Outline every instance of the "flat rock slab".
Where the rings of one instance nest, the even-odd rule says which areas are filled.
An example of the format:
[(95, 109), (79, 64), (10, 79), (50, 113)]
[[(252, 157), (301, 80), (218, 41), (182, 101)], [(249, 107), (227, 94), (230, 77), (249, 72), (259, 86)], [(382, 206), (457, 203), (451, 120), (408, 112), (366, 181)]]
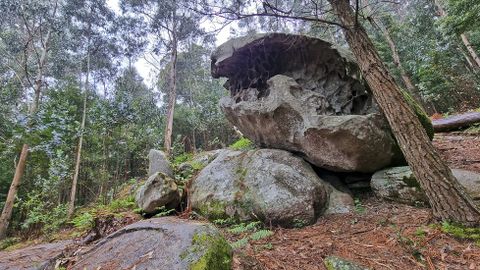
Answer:
[(180, 270), (188, 269), (209, 270), (217, 270), (230, 269), (231, 257), (231, 249), (229, 245), (217, 229), (208, 223), (186, 220), (170, 217), (165, 217), (146, 220), (135, 223), (121, 229), (102, 240), (82, 254), (70, 269), (126, 269), (147, 270), (157, 269)]
[(29, 247), (8, 252), (0, 252), (0, 269), (13, 269), (17, 270), (38, 269), (48, 269), (49, 265), (53, 270), (52, 264), (54, 264), (56, 258), (60, 256), (63, 252), (73, 241), (61, 241), (57, 242), (37, 245)]

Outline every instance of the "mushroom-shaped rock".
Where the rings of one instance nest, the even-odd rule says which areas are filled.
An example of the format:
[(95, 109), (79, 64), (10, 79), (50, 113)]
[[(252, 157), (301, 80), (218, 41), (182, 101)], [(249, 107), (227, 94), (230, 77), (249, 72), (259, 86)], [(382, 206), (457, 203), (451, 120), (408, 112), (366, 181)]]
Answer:
[(348, 51), (337, 48), (325, 41), (305, 36), (282, 34), (266, 34), (243, 37), (231, 40), (220, 46), (212, 55), (212, 76), (229, 78), (224, 86), (230, 91), (230, 96), (222, 98), (220, 104), (228, 120), (246, 136), (256, 142), (259, 146), (286, 150), (296, 153), (315, 165), (329, 170), (343, 172), (373, 172), (403, 159), (385, 118), (379, 110), (366, 85), (360, 78), (358, 68)]

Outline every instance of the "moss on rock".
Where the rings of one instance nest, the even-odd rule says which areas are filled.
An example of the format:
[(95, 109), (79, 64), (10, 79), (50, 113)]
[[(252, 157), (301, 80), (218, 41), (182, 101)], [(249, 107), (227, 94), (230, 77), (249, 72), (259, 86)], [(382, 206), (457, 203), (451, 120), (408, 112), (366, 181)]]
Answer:
[(325, 267), (329, 270), (368, 270), (368, 268), (365, 268), (358, 265), (345, 259), (334, 256), (330, 256), (324, 259), (324, 261)]
[(220, 201), (213, 200), (200, 206), (199, 209), (200, 214), (208, 218), (209, 220), (224, 219), (229, 217), (226, 213), (226, 205), (225, 203)]
[(217, 234), (210, 234), (203, 232), (194, 235), (192, 241), (192, 247), (190, 252), (197, 253), (203, 253), (199, 259), (194, 262), (190, 264), (190, 270), (227, 270), (231, 269), (232, 252), (232, 248), (228, 243), (221, 235)]

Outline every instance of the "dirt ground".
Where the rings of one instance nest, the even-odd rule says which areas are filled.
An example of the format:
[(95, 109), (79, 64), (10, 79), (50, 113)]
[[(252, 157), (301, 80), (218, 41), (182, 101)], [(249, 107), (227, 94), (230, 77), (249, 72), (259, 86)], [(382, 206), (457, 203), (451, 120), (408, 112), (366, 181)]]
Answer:
[[(303, 269), (307, 270), (326, 269), (322, 261), (326, 256), (335, 255), (372, 269), (480, 269), (480, 246), (469, 240), (457, 239), (442, 232), (438, 223), (432, 217), (429, 209), (413, 207), (399, 204), (381, 201), (372, 196), (364, 195), (355, 213), (344, 215), (331, 215), (320, 218), (315, 225), (299, 229), (272, 229), (275, 233), (270, 237), (252, 242), (237, 252), (234, 259), (234, 269)], [(437, 134), (434, 140), (434, 144), (452, 168), (460, 168), (480, 172), (480, 135), (451, 134)]]

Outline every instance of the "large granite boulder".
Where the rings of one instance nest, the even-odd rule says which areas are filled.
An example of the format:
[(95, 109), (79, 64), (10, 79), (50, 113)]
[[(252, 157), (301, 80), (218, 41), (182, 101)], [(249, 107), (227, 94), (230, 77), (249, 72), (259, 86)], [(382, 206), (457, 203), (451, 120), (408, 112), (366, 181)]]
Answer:
[[(345, 172), (372, 172), (403, 160), (386, 120), (380, 112), (367, 87), (362, 80), (357, 66), (349, 53), (319, 39), (303, 36), (283, 34), (266, 34), (249, 36), (231, 40), (220, 46), (212, 55), (212, 77), (228, 77), (225, 87), (231, 92), (231, 96), (222, 98), (220, 104), (228, 120), (246, 136), (261, 146), (286, 150), (299, 154), (316, 166), (334, 171)], [(428, 118), (419, 111), (426, 126), (432, 127)]]
[[(377, 172), (372, 176), (371, 187), (375, 194), (379, 197), (384, 199), (412, 205), (420, 203), (423, 204), (428, 204), (428, 199), (416, 179), (411, 169), (407, 166), (389, 168), (378, 172)], [(464, 186), (467, 192), (475, 201), (480, 203), (480, 174), (475, 172), (459, 169), (452, 169), (452, 172), (462, 186)]]
[[(343, 212), (352, 207), (353, 201), (341, 200), (337, 193), (330, 199), (330, 195), (335, 188), (318, 177), (310, 165), (300, 158), (287, 151), (268, 149), (244, 151), (224, 151), (213, 161), (199, 173), (192, 183), (190, 201), (193, 208), (212, 219), (231, 217), (241, 220), (260, 219), (266, 223), (288, 227), (300, 224), (306, 225), (314, 223), (317, 217), (329, 209), (328, 213)], [(344, 203), (348, 205), (330, 205), (330, 203)]]
[(173, 209), (180, 203), (181, 197), (178, 187), (174, 180), (170, 177), (160, 172), (156, 172), (148, 178), (148, 179), (139, 189), (136, 194), (135, 199), (138, 206), (146, 213), (155, 213), (159, 208), (164, 206), (169, 209)]
[(217, 229), (212, 225), (205, 223), (169, 217), (151, 219), (138, 222), (125, 227), (103, 239), (95, 245), (84, 251), (78, 258), (71, 269), (135, 269), (139, 270), (146, 269), (159, 269), (182, 270), (186, 269), (209, 270), (224, 270), (231, 269), (231, 263), (232, 253), (231, 248)]
[(158, 172), (159, 172), (172, 178), (174, 177), (173, 170), (170, 162), (168, 159), (167, 155), (162, 151), (154, 149), (151, 149), (148, 155), (149, 163), (148, 175), (149, 177)]

